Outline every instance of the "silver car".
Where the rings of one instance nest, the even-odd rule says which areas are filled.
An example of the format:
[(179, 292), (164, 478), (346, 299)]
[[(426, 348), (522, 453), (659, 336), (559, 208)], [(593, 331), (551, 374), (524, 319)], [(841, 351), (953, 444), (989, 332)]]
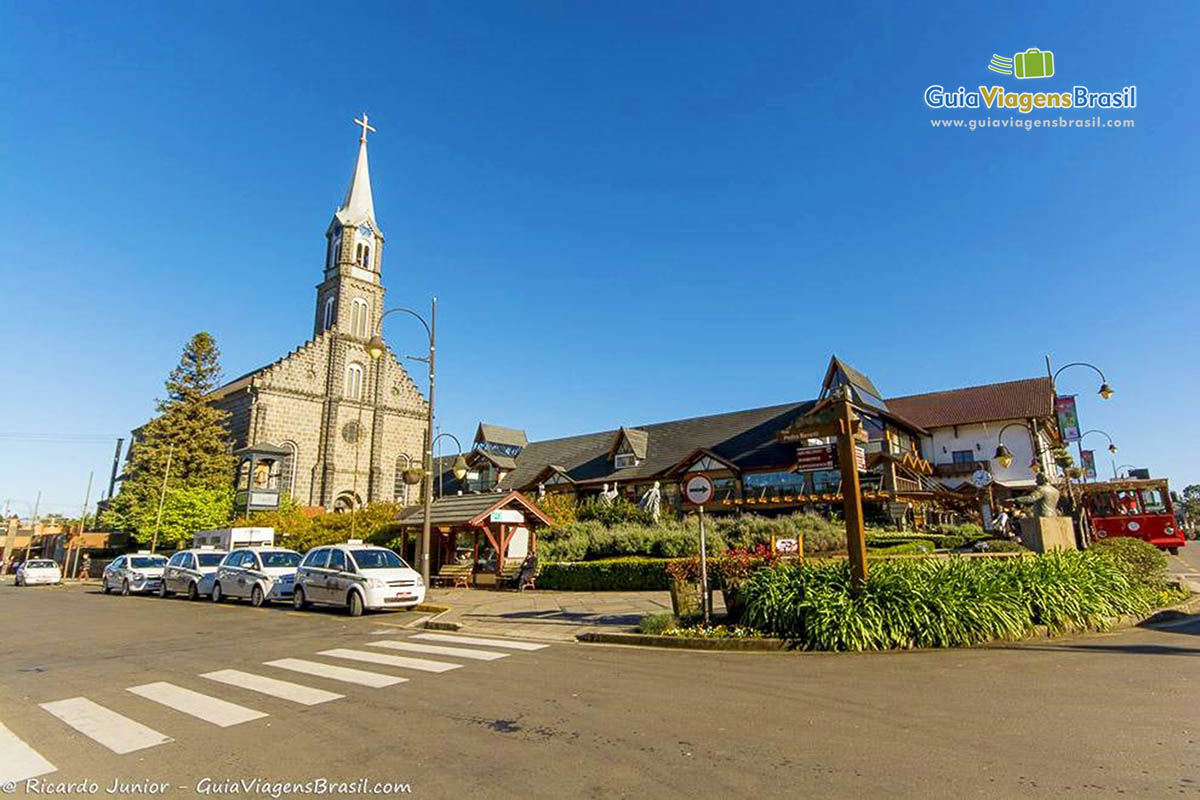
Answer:
[(296, 570), (300, 562), (300, 555), (295, 551), (269, 546), (259, 546), (235, 549), (226, 556), (218, 567), (213, 582), (211, 597), (214, 602), (221, 602), (228, 597), (247, 599), (256, 607), (273, 600), (286, 600), (292, 597)]
[(211, 594), (213, 579), (219, 565), (228, 552), (209, 547), (178, 551), (167, 562), (159, 588), (159, 596), (164, 598), (177, 593), (186, 594), (189, 600), (195, 600)]
[(123, 596), (134, 592), (143, 592), (156, 591), (161, 583), (162, 575), (167, 559), (162, 556), (143, 551), (137, 553), (120, 556), (105, 567), (102, 576), (102, 590), (106, 594), (117, 588)]

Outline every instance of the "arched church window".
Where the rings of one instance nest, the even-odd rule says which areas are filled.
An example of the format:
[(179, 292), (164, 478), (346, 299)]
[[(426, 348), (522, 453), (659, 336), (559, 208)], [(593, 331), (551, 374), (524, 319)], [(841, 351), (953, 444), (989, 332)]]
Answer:
[(356, 248), (356, 262), (358, 266), (367, 269), (371, 269), (371, 261), (370, 244), (359, 242)]
[(282, 447), (289, 452), (283, 460), (281, 467), (281, 482), (280, 489), (290, 496), (295, 496), (295, 476), (298, 466), (298, 447), (295, 442), (289, 440), (282, 443)]
[(330, 296), (325, 300), (324, 309), (323, 329), (328, 330), (333, 326), (335, 319), (335, 298)]
[(362, 365), (356, 362), (352, 362), (346, 367), (345, 388), (345, 395), (348, 399), (355, 400), (361, 399), (364, 379), (364, 369)]
[(361, 298), (356, 298), (351, 302), (352, 330), (353, 335), (366, 338), (369, 326), (369, 308), (367, 302)]

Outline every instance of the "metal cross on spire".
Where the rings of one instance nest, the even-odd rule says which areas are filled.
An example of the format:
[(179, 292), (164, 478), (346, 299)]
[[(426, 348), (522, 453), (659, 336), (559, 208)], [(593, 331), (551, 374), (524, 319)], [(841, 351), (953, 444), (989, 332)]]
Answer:
[(361, 119), (353, 120), (354, 124), (358, 125), (363, 129), (360, 138), (360, 142), (365, 142), (367, 137), (367, 131), (376, 132), (376, 129), (368, 124), (369, 119), (366, 113), (364, 111)]

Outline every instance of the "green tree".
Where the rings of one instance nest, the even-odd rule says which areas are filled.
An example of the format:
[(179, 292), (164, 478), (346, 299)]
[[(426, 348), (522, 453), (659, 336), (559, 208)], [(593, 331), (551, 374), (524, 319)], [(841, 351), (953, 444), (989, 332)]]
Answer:
[(166, 544), (187, 540), (194, 531), (221, 526), (229, 521), (232, 510), (234, 460), (229, 450), (228, 414), (212, 405), (206, 396), (220, 384), (219, 350), (212, 335), (200, 331), (186, 344), (179, 363), (165, 381), (166, 397), (157, 402), (158, 415), (136, 434), (121, 489), (102, 517), (101, 525), (116, 530), (127, 530), (140, 542), (149, 542), (153, 534), (162, 484), (169, 458), (170, 470), (159, 541)]
[(1185, 514), (1192, 524), (1196, 524), (1200, 519), (1200, 484), (1186, 486), (1182, 491), (1182, 497)]

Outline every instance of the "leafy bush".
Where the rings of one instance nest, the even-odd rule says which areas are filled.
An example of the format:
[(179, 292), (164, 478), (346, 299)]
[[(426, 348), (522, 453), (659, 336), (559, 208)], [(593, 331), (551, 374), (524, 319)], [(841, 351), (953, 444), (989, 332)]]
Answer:
[(542, 566), (537, 582), (538, 588), (545, 589), (584, 591), (634, 591), (665, 590), (669, 588), (669, 579), (666, 570), (668, 559), (658, 559), (631, 557), (597, 561), (566, 563), (547, 563)]
[(755, 572), (740, 588), (746, 605), (743, 620), (759, 630), (798, 641), (804, 648), (826, 650), (867, 650), (897, 648), (965, 646), (992, 639), (1016, 638), (1027, 633), (1037, 623), (1059, 630), (1084, 626), (1102, 628), (1111, 616), (1148, 612), (1155, 593), (1129, 580), (1112, 558), (1100, 553), (1056, 552), (1025, 559), (901, 559), (874, 563), (867, 584), (857, 593), (851, 591), (849, 563), (785, 564)]
[(925, 539), (913, 539), (899, 543), (892, 543), (868, 548), (869, 552), (876, 555), (912, 555), (932, 553), (935, 549), (934, 543)]
[(981, 552), (999, 553), (1016, 552), (1031, 552), (1030, 550), (1019, 543), (1008, 539), (987, 539), (975, 542), (975, 550)]
[(1099, 540), (1093, 543), (1090, 550), (1103, 553), (1113, 558), (1131, 580), (1149, 587), (1161, 587), (1166, 581), (1168, 563), (1165, 554), (1153, 545), (1140, 539), (1129, 537), (1112, 537)]
[(533, 501), (535, 505), (553, 521), (555, 525), (566, 525), (577, 521), (578, 507), (578, 502), (574, 494), (568, 493), (549, 493), (540, 499)]
[(637, 633), (652, 635), (661, 635), (665, 631), (675, 628), (678, 624), (678, 621), (674, 615), (669, 613), (657, 613), (643, 616), (636, 627)]
[(594, 498), (578, 504), (576, 515), (577, 520), (582, 521), (595, 520), (607, 526), (611, 526), (626, 523), (634, 523), (650, 526), (655, 524), (653, 516), (622, 497), (618, 497), (610, 505)]

